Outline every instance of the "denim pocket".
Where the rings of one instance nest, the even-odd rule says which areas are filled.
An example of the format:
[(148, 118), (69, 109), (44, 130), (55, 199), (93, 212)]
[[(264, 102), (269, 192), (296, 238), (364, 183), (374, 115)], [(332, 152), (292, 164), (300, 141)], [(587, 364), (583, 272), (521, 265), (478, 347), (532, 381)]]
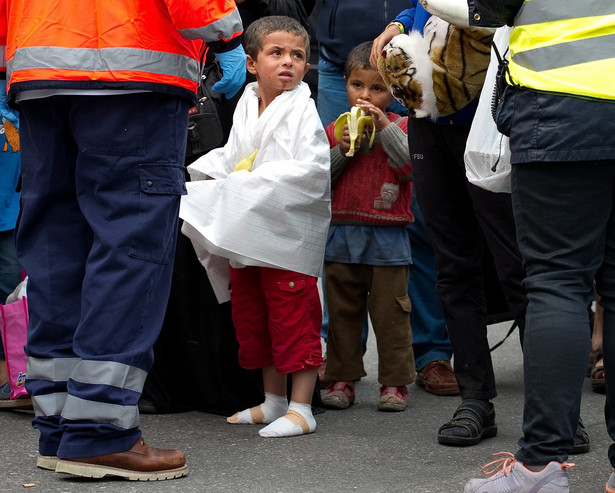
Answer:
[(161, 264), (167, 264), (170, 260), (177, 233), (179, 204), (181, 195), (186, 195), (184, 166), (173, 163), (149, 163), (139, 165), (139, 209), (138, 216), (130, 242), (129, 255), (134, 258)]

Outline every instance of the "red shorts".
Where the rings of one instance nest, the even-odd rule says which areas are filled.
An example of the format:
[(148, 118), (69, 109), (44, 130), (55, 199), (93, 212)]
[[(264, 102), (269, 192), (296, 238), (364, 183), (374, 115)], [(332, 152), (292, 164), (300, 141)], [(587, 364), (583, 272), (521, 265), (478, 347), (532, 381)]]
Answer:
[(288, 374), (303, 370), (318, 368), (323, 362), (320, 338), (320, 329), (322, 322), (322, 309), (315, 277), (290, 271), (261, 267), (230, 268), (232, 317), (239, 346), (239, 362), (245, 369), (259, 369), (273, 365), (279, 374)]

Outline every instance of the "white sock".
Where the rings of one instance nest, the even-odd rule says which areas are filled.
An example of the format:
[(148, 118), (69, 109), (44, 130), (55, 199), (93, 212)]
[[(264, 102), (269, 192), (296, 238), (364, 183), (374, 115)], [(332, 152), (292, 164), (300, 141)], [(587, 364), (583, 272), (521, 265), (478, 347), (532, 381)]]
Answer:
[(279, 396), (271, 393), (265, 392), (265, 401), (258, 406), (241, 411), (227, 418), (227, 422), (233, 424), (266, 424), (271, 423), (286, 413), (288, 408), (288, 401), (286, 396)]
[(303, 404), (291, 401), (287, 413), (259, 431), (260, 437), (286, 437), (302, 435), (314, 432), (316, 428), (316, 422), (312, 412), (310, 404)]

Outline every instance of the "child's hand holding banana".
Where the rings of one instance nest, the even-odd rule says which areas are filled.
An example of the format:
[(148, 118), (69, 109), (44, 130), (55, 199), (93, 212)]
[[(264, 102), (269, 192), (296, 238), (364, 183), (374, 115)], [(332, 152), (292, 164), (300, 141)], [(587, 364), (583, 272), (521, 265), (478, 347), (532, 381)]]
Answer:
[(350, 111), (339, 116), (335, 123), (335, 137), (338, 141), (340, 146), (340, 152), (345, 156), (352, 157), (357, 149), (359, 148), (362, 137), (368, 135), (368, 130), (370, 136), (369, 147), (372, 147), (376, 130), (380, 131), (390, 123), (386, 115), (379, 109), (372, 104), (359, 98), (356, 105), (352, 107)]

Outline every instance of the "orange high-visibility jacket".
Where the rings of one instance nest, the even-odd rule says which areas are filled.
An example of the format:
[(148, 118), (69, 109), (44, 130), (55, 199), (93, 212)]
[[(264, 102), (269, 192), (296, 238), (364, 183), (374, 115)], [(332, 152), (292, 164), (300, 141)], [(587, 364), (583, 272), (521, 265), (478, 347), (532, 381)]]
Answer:
[[(6, 65), (9, 94), (32, 89), (133, 89), (157, 90), (191, 97), (196, 90), (199, 76), (199, 49), (203, 43), (230, 41), (238, 37), (243, 30), (240, 16), (234, 0), (65, 0), (51, 2), (47, 0), (0, 0), (0, 9), (6, 8), (6, 33), (0, 32), (0, 42), (6, 38)], [(4, 23), (0, 21), (0, 31)]]

